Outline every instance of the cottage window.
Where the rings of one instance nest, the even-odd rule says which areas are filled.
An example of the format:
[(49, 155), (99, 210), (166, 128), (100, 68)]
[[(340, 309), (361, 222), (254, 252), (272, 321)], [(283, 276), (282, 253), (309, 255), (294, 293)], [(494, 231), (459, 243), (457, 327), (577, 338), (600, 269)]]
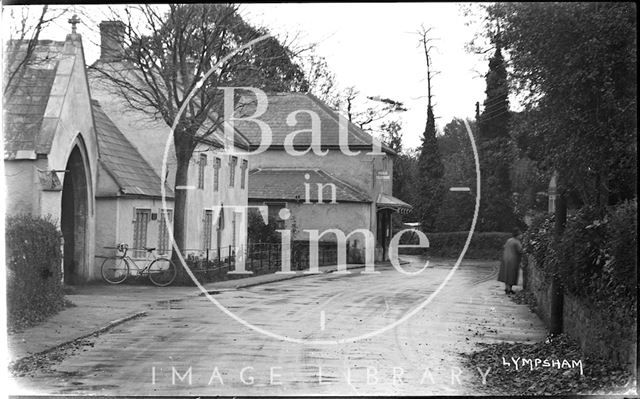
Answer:
[(216, 226), (216, 246), (218, 253), (218, 257), (220, 257), (220, 252), (222, 245), (222, 230), (223, 232), (225, 222), (224, 217), (224, 206), (222, 203), (221, 206), (219, 210), (218, 219)]
[(237, 219), (237, 215), (234, 211), (232, 219), (232, 246), (234, 250), (236, 249), (237, 241), (236, 242), (237, 228), (237, 222), (236, 217)]
[(207, 250), (211, 248), (212, 233), (213, 221), (213, 210), (205, 210), (203, 224), (203, 244), (202, 249)]
[(135, 211), (134, 227), (133, 244), (135, 257), (141, 258), (145, 256), (145, 248), (147, 244), (147, 230), (151, 212), (150, 209), (143, 209), (135, 208), (134, 213)]
[(221, 164), (221, 159), (219, 158), (215, 158), (214, 167), (214, 179), (213, 183), (214, 187), (214, 191), (218, 191), (219, 187), (219, 180)]
[(235, 183), (235, 171), (237, 163), (237, 157), (233, 156), (233, 158), (232, 156), (229, 163), (230, 171), (230, 187), (234, 187)]
[(167, 254), (171, 252), (171, 245), (169, 235), (169, 231), (167, 222), (167, 218), (172, 223), (173, 210), (169, 209), (165, 209), (160, 211), (160, 215), (158, 235), (158, 254)]
[(207, 155), (205, 154), (200, 154), (199, 160), (198, 181), (198, 188), (200, 189), (204, 189), (205, 169), (205, 168), (207, 164)]
[(245, 188), (246, 176), (248, 166), (248, 162), (247, 160), (243, 160), (242, 162), (241, 169), (241, 189), (243, 189)]
[(282, 202), (283, 203), (277, 202), (279, 203), (266, 203), (268, 210), (268, 217), (269, 223), (275, 223), (276, 229), (285, 229), (285, 221), (280, 218), (279, 213), (281, 209), (286, 208), (286, 203)]

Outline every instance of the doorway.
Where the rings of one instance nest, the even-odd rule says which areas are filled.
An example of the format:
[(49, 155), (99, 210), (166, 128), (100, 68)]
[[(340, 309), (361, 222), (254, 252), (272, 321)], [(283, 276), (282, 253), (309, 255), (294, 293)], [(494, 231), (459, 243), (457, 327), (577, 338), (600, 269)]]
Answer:
[(88, 196), (87, 176), (83, 158), (80, 148), (76, 145), (72, 151), (67, 163), (63, 185), (61, 207), (61, 228), (64, 240), (64, 253), (63, 266), (64, 284), (71, 285), (82, 282), (84, 275), (87, 248)]
[(389, 209), (382, 209), (377, 211), (377, 218), (376, 222), (377, 232), (377, 242), (380, 246), (382, 250), (382, 261), (387, 260), (388, 256), (388, 248), (390, 240), (391, 234), (392, 225), (391, 220), (391, 215), (393, 211)]

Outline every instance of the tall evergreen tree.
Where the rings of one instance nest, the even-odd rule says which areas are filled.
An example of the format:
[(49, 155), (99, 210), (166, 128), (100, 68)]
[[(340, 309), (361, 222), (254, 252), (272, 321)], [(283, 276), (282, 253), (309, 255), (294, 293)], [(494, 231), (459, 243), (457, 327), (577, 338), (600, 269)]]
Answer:
[(481, 187), (481, 205), (478, 223), (478, 229), (485, 231), (509, 231), (514, 228), (517, 223), (514, 211), (510, 178), (510, 167), (515, 158), (515, 154), (509, 133), (509, 122), (511, 117), (509, 109), (507, 73), (504, 59), (501, 51), (499, 31), (494, 40), (496, 49), (489, 63), (489, 70), (486, 75), (486, 98), (484, 102), (484, 109), (478, 121), (480, 144), (480, 157), (482, 182)]
[(420, 202), (418, 213), (420, 216), (420, 224), (423, 231), (433, 231), (435, 227), (436, 217), (440, 208), (444, 194), (444, 187), (442, 181), (444, 174), (444, 167), (438, 146), (438, 142), (436, 138), (436, 123), (431, 102), (431, 78), (432, 78), (430, 49), (428, 35), (429, 30), (422, 29), (420, 33), (425, 56), (427, 60), (427, 123), (422, 136), (422, 146), (418, 160), (418, 180), (420, 196)]
[[(473, 218), (475, 203), (476, 172), (472, 147), (463, 119), (455, 118), (443, 128), (443, 134), (437, 137), (440, 152), (444, 168), (443, 187), (469, 187), (472, 191), (468, 193), (445, 191), (440, 209), (437, 215), (436, 230), (441, 231), (464, 231), (470, 228)], [(469, 121), (472, 131), (476, 131), (476, 125), (475, 121)]]
[(444, 194), (443, 178), (444, 176), (444, 168), (439, 151), (436, 135), (435, 121), (431, 104), (429, 104), (427, 110), (427, 121), (425, 130), (422, 139), (422, 145), (419, 158), (420, 194), (420, 221), (423, 231), (433, 231), (435, 226), (436, 217), (442, 202)]
[(421, 34), (427, 65), (427, 85), (428, 93), (427, 120), (425, 130), (423, 134), (420, 155), (418, 161), (418, 169), (419, 175), (418, 179), (420, 198), (420, 203), (418, 211), (420, 218), (421, 227), (423, 231), (434, 231), (437, 214), (441, 205), (444, 195), (444, 188), (443, 184), (444, 168), (440, 154), (436, 137), (435, 117), (433, 113), (431, 83), (432, 77), (429, 40), (427, 37), (428, 30), (423, 29)]
[(481, 140), (488, 140), (500, 137), (503, 138), (509, 138), (509, 134), (508, 125), (510, 120), (507, 78), (507, 73), (505, 63), (500, 46), (499, 39), (496, 39), (496, 49), (494, 54), (489, 61), (489, 70), (486, 76), (486, 98), (484, 102), (484, 109), (478, 122), (479, 132)]

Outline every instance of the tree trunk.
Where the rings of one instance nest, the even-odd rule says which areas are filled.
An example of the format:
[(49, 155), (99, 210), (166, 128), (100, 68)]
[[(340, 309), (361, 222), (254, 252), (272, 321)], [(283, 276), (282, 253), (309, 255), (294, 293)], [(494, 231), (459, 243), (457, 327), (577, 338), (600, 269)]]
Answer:
[[(562, 281), (555, 271), (552, 276), (551, 287), (550, 322), (550, 333), (554, 335), (562, 333), (563, 327), (563, 310), (564, 294)], [(567, 209), (567, 204), (566, 195), (563, 191), (561, 181), (559, 177), (558, 182), (558, 188), (555, 214), (554, 239), (558, 242), (562, 237), (566, 223)], [(563, 267), (563, 265), (558, 265), (558, 267)]]
[[(175, 242), (181, 253), (186, 258), (185, 252), (186, 246), (186, 228), (187, 212), (186, 208), (187, 202), (187, 190), (183, 189), (175, 189), (175, 187), (188, 185), (188, 175), (190, 156), (179, 155), (180, 151), (176, 150), (177, 165), (176, 169), (174, 193), (174, 214), (173, 233)], [(177, 266), (181, 264), (176, 251), (173, 251), (172, 259)]]

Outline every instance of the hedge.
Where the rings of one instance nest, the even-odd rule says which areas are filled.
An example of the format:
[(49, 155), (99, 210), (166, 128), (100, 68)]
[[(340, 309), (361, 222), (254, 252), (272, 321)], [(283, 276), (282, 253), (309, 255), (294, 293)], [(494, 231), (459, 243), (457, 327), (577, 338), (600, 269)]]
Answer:
[(10, 330), (20, 329), (41, 321), (61, 310), (64, 305), (64, 296), (61, 278), (61, 272), (62, 256), (61, 252), (62, 236), (56, 226), (49, 218), (33, 217), (29, 215), (20, 215), (7, 218), (6, 229), (7, 301), (7, 322)]
[[(429, 241), (429, 248), (399, 248), (399, 254), (423, 254), (437, 257), (452, 258), (457, 258), (462, 251), (468, 236), (469, 232), (465, 231), (457, 232), (431, 233), (426, 235)], [(499, 259), (501, 255), (504, 244), (511, 234), (506, 232), (474, 232), (470, 243), (464, 258), (479, 259)], [(417, 236), (410, 236), (410, 233), (406, 233), (401, 240), (401, 244), (417, 244)]]
[(583, 207), (567, 218), (566, 226), (560, 241), (555, 241), (553, 235), (553, 216), (545, 215), (535, 220), (525, 234), (524, 249), (536, 259), (536, 265), (547, 278), (556, 273), (560, 278), (566, 291), (592, 303), (601, 309), (606, 309), (613, 320), (624, 325), (635, 323), (637, 304), (636, 290), (637, 280), (637, 200), (633, 200), (602, 210), (591, 207)]

